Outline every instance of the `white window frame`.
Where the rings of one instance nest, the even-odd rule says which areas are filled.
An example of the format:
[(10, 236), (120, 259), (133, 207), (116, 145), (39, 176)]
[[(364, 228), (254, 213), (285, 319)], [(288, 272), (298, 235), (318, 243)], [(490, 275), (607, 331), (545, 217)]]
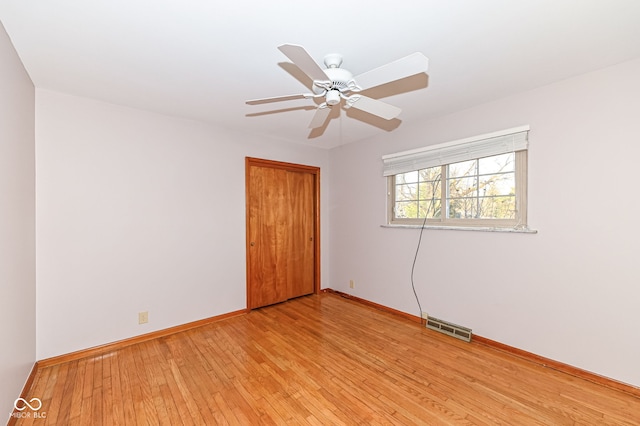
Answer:
[[(387, 225), (414, 226), (425, 226), (439, 228), (495, 229), (528, 230), (527, 221), (527, 158), (529, 125), (513, 128), (469, 138), (383, 156), (383, 175), (387, 177)], [(440, 218), (395, 218), (395, 175), (415, 171), (437, 166), (442, 167), (441, 198), (443, 210), (445, 210), (446, 198), (446, 167), (450, 164), (482, 158), (511, 152), (515, 153), (515, 193), (516, 213), (513, 219), (448, 218), (444, 216)]]

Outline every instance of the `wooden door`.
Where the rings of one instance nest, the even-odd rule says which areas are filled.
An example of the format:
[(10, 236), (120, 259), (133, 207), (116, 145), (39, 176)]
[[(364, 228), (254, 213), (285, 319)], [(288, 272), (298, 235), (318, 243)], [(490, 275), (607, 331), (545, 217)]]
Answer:
[(295, 297), (312, 293), (314, 289), (314, 256), (315, 252), (314, 237), (314, 180), (315, 176), (309, 173), (291, 171), (287, 171), (287, 175), (290, 209), (293, 214), (289, 218), (290, 239), (287, 270), (288, 274), (287, 282), (290, 297)]
[(251, 309), (284, 301), (291, 298), (313, 293), (318, 287), (319, 270), (318, 235), (318, 204), (319, 172), (318, 168), (251, 158), (247, 158), (246, 166), (247, 228), (247, 307)]

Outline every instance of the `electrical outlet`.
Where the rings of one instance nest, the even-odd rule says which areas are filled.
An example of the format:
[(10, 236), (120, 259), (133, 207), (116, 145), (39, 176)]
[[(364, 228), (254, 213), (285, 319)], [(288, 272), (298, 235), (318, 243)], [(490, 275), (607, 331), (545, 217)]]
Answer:
[(143, 311), (145, 312), (139, 312), (138, 316), (139, 320), (139, 324), (143, 324), (148, 323), (148, 311)]
[(422, 319), (428, 319), (428, 313), (426, 312), (422, 312)]
[(351, 289), (355, 288), (354, 280), (350, 280), (349, 285)]

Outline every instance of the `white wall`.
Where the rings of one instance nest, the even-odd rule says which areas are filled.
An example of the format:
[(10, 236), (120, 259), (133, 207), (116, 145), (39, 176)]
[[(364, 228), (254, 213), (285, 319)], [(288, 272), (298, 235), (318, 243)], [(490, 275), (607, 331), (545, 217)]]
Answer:
[(35, 190), (34, 87), (11, 43), (3, 27), (0, 23), (0, 300), (2, 305), (0, 311), (0, 424), (12, 409), (14, 400), (19, 396), (35, 360), (35, 343), (36, 337), (35, 318)]
[[(540, 232), (536, 235), (434, 230), (425, 230), (414, 280), (424, 310), (433, 316), (472, 328), (475, 334), (640, 387), (640, 341), (637, 328), (640, 323), (640, 246), (638, 189), (640, 149), (637, 126), (640, 115), (640, 60), (635, 60), (423, 123), (419, 127), (403, 128), (378, 138), (332, 150), (331, 157), (331, 287), (415, 315), (420, 315), (410, 286), (410, 272), (420, 230), (380, 228), (385, 221), (386, 184), (382, 173), (381, 155), (527, 124), (531, 125), (529, 159), (529, 224)], [(355, 289), (349, 289), (349, 279), (356, 281)]]
[[(37, 358), (42, 359), (245, 308), (245, 155), (321, 167), (323, 200), (328, 195), (326, 174), (329, 154), (326, 150), (233, 133), (201, 123), (108, 104), (40, 89), (36, 90), (37, 237)], [(149, 311), (149, 324), (138, 325), (139, 311)], [(328, 235), (328, 215), (322, 214), (322, 236)], [(326, 258), (321, 267), (328, 274)]]

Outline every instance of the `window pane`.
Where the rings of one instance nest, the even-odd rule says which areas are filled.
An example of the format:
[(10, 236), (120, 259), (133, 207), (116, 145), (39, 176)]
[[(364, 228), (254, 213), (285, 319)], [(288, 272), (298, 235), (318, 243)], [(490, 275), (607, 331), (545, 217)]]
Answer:
[(515, 219), (515, 196), (498, 196), (496, 197), (481, 197), (479, 200), (479, 208), (478, 217), (485, 219)]
[(430, 182), (421, 182), (419, 185), (419, 199), (423, 200), (440, 199), (440, 182), (428, 181)]
[(419, 171), (420, 181), (439, 181), (441, 177), (441, 168), (442, 167), (438, 166), (437, 167), (433, 167), (425, 169), (423, 169)]
[(461, 178), (449, 179), (449, 198), (456, 198), (477, 197), (477, 178), (474, 176), (470, 177), (465, 177)]
[(463, 219), (476, 218), (477, 216), (477, 201), (478, 201), (476, 197), (469, 198), (458, 198), (449, 200), (449, 211), (448, 217), (451, 218)]
[(482, 176), (480, 179), (479, 190), (480, 195), (492, 196), (501, 195), (515, 195), (515, 173), (510, 172), (510, 173), (499, 174)]
[(448, 168), (449, 175), (447, 180), (448, 188), (448, 218), (463, 219), (510, 219), (515, 218), (515, 153), (509, 153), (480, 159), (451, 164)]
[(396, 185), (396, 189), (395, 198), (396, 201), (400, 201), (417, 200), (418, 198), (418, 183), (412, 184), (406, 184)]
[(397, 202), (395, 205), (395, 211), (394, 213), (396, 218), (418, 218), (417, 213), (418, 215), (418, 203), (414, 201), (409, 202)]
[(504, 172), (515, 172), (515, 153), (508, 153), (506, 154), (499, 155), (478, 159), (479, 175), (488, 174), (494, 174)]
[(419, 202), (415, 201), (409, 202), (397, 202), (395, 206), (395, 218), (425, 218), (425, 214), (427, 218), (439, 218), (441, 213), (441, 204), (440, 200), (424, 200)]
[(464, 219), (468, 219), (477, 217), (478, 205), (478, 178), (477, 174), (478, 170), (478, 160), (471, 160), (452, 164), (447, 167), (448, 176), (447, 181), (447, 193), (448, 203), (447, 218)]
[(430, 219), (435, 218), (441, 218), (441, 201), (439, 198), (432, 200), (424, 200), (420, 202), (420, 218), (425, 218), (425, 216)]
[(399, 184), (410, 183), (414, 183), (418, 182), (418, 175), (419, 177), (418, 171), (412, 171), (410, 172), (404, 173), (396, 175), (396, 183)]
[(440, 218), (442, 208), (441, 193), (441, 184), (440, 180), (442, 168), (438, 166), (417, 171), (395, 175), (394, 208), (394, 217), (400, 219), (413, 218), (417, 219), (426, 218)]
[(448, 177), (452, 178), (473, 175), (475, 176), (478, 162), (477, 160), (469, 160), (471, 161), (466, 161), (458, 163), (454, 163), (448, 166)]

